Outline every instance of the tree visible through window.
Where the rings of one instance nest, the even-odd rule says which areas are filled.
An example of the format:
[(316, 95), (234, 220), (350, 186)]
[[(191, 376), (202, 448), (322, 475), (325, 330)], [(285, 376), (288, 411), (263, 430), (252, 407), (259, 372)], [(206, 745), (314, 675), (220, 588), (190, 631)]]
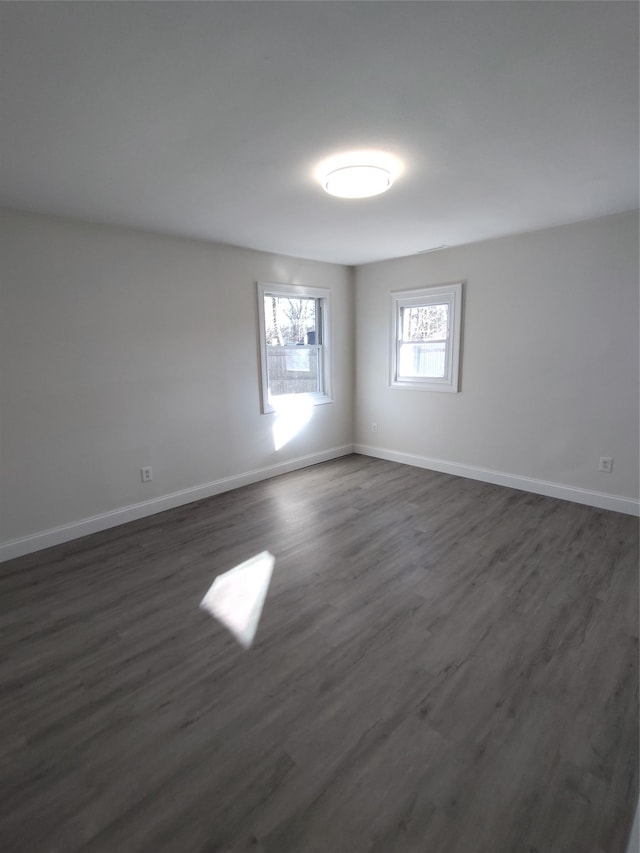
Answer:
[(284, 297), (270, 294), (264, 296), (265, 303), (264, 307), (267, 343), (273, 345), (303, 345), (308, 342), (308, 335), (314, 336), (317, 323), (316, 299), (307, 297), (303, 298), (296, 298)]

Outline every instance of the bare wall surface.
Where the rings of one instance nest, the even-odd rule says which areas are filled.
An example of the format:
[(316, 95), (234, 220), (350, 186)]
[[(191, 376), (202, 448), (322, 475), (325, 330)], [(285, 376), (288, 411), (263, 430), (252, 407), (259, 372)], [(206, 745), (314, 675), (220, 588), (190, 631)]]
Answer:
[[(454, 249), (358, 267), (356, 271), (356, 446), (367, 446), (377, 453), (400, 452), (410, 457), (438, 460), (637, 500), (639, 463), (638, 214), (629, 213)], [(389, 291), (465, 281), (460, 394), (444, 394), (389, 388), (388, 344), (390, 320)], [(612, 474), (597, 471), (600, 456), (614, 457)]]
[[(0, 377), (2, 515), (0, 541), (8, 541), (213, 481), (351, 444), (353, 417), (353, 272), (344, 267), (148, 233), (7, 211), (0, 215), (2, 250)], [(256, 280), (323, 287), (331, 290), (334, 354), (333, 403), (315, 408), (307, 426), (278, 452), (274, 447), (274, 416), (260, 413)], [(140, 467), (153, 466), (153, 482), (141, 484)]]

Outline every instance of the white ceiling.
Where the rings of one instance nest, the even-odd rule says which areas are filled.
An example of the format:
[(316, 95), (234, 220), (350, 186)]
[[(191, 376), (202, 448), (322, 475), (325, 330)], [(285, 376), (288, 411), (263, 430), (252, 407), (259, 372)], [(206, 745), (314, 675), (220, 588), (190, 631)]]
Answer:
[[(352, 264), (416, 253), (443, 244), (454, 245), (638, 208), (638, 4), (634, 2), (210, 2), (21, 3), (0, 3), (0, 205), (197, 237), (308, 258)], [(314, 164), (333, 153), (350, 148), (381, 148), (402, 158), (406, 171), (387, 194), (358, 202), (326, 196), (313, 176)]]

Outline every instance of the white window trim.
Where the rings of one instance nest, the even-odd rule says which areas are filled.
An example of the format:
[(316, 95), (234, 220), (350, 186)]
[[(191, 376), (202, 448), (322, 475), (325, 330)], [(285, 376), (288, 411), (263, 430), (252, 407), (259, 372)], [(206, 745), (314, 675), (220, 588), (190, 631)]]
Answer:
[(297, 285), (257, 282), (258, 300), (258, 315), (261, 379), (261, 400), (262, 412), (266, 414), (276, 412), (279, 408), (271, 402), (268, 386), (266, 332), (264, 309), (264, 296), (279, 296), (287, 298), (300, 297), (308, 297), (323, 300), (321, 315), (322, 332), (321, 337), (320, 384), (324, 391), (278, 396), (276, 400), (285, 402), (292, 397), (298, 399), (303, 398), (308, 400), (315, 406), (333, 402), (332, 390), (331, 308), (330, 297), (331, 293), (329, 289)]
[[(459, 389), (459, 373), (463, 282), (452, 283), (415, 289), (391, 292), (390, 359), (390, 388), (457, 393)], [(398, 352), (401, 339), (401, 308), (430, 304), (449, 304), (450, 331), (447, 343), (447, 374), (444, 378), (398, 377)]]

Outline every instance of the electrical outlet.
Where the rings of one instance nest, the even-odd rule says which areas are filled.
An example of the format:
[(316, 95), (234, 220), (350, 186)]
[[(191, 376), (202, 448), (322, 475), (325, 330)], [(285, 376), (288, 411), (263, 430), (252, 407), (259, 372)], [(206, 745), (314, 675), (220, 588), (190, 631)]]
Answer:
[(378, 431), (378, 424), (376, 423), (372, 423), (371, 426), (371, 430), (373, 433), (377, 433)]
[(152, 466), (140, 468), (141, 472), (141, 480), (143, 483), (152, 481), (153, 477), (152, 470)]
[(600, 457), (599, 462), (598, 470), (601, 472), (610, 473), (612, 472), (613, 461), (613, 457)]

